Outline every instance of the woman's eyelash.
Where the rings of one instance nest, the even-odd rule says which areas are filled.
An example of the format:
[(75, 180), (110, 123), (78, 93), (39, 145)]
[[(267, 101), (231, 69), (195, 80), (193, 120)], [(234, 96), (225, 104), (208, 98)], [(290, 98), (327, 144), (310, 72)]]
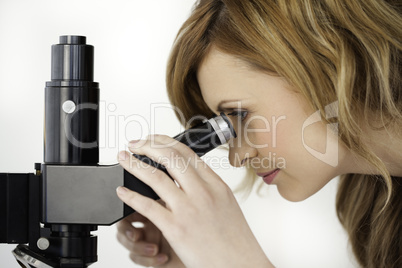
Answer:
[(240, 118), (242, 120), (244, 120), (246, 117), (248, 113), (247, 111), (241, 110), (239, 110), (235, 111), (237, 110), (233, 111), (230, 113), (228, 113), (228, 115)]

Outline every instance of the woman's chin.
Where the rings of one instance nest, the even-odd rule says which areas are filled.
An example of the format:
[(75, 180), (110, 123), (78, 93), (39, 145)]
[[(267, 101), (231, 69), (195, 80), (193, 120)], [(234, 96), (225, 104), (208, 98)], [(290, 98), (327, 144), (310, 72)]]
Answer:
[(304, 190), (300, 189), (296, 189), (289, 187), (282, 187), (279, 185), (277, 186), (279, 194), (285, 199), (291, 202), (298, 202), (306, 200), (308, 198), (314, 194), (315, 193), (308, 193)]

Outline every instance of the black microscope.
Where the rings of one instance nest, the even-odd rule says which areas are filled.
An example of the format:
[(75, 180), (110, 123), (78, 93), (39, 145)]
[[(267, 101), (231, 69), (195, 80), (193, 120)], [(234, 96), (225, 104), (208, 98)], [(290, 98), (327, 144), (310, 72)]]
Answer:
[[(87, 44), (85, 36), (61, 36), (58, 44), (52, 45), (51, 80), (46, 83), (45, 94), (44, 143), (44, 162), (34, 164), (35, 173), (0, 173), (0, 243), (19, 244), (12, 252), (19, 264), (23, 267), (47, 268), (52, 267), (86, 267), (97, 261), (97, 237), (91, 233), (100, 225), (111, 225), (135, 211), (120, 201), (115, 192), (116, 188), (121, 185), (154, 199), (160, 199), (152, 189), (126, 171), (119, 164), (107, 166), (99, 165), (99, 84), (93, 81), (94, 57), (94, 47)], [(225, 143), (236, 135), (228, 118), (222, 113), (174, 137), (178, 141), (184, 143), (191, 148), (200, 156)], [(165, 167), (142, 155), (134, 155), (139, 159), (162, 170), (168, 174)]]

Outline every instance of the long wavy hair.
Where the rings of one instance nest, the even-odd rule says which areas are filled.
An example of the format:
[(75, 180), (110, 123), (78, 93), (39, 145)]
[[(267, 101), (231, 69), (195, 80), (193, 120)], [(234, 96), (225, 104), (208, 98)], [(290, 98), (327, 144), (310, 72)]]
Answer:
[(212, 45), (221, 51), (241, 59), (262, 71), (283, 77), (295, 88), (303, 94), (313, 110), (319, 110), (325, 119), (325, 105), (338, 101), (339, 138), (352, 152), (365, 159), (380, 172), (376, 175), (349, 174), (341, 176), (336, 207), (339, 219), (347, 231), (356, 258), (363, 267), (402, 267), (402, 178), (392, 178), (381, 159), (371, 151), (363, 138), (365, 133), (363, 126), (392, 132), (402, 140), (400, 129), (402, 125), (402, 89), (401, 85), (402, 61), (401, 57), (402, 43), (402, 4), (400, 0), (286, 0), (282, 1), (268, 0), (201, 0), (196, 3), (191, 15), (179, 31), (168, 62), (167, 75), (167, 88), (171, 103), (178, 107), (186, 121), (196, 115), (213, 116), (203, 99), (196, 76), (196, 72)]

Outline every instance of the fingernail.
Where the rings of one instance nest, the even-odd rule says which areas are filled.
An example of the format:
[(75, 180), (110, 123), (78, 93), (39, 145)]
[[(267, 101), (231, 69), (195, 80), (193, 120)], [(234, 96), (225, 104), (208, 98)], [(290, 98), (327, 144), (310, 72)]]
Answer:
[(138, 140), (133, 140), (129, 142), (128, 145), (130, 147), (136, 146), (134, 145), (140, 141)]
[(247, 160), (249, 158), (244, 158), (241, 162), (241, 164), (239, 165), (243, 166)]
[(119, 152), (118, 156), (118, 160), (121, 161), (122, 161), (126, 160), (128, 155), (126, 151), (122, 151), (120, 152)]
[(156, 249), (154, 245), (147, 245), (145, 248), (145, 250), (146, 254), (153, 255), (156, 253)]
[(118, 187), (117, 187), (116, 191), (118, 195), (123, 195), (127, 193), (128, 192), (127, 188), (120, 186)]
[(127, 230), (126, 232), (125, 232), (127, 237), (131, 240), (134, 240), (134, 235), (132, 231)]
[(157, 260), (159, 263), (163, 263), (167, 261), (168, 260), (168, 256), (164, 254), (161, 254), (157, 256)]

